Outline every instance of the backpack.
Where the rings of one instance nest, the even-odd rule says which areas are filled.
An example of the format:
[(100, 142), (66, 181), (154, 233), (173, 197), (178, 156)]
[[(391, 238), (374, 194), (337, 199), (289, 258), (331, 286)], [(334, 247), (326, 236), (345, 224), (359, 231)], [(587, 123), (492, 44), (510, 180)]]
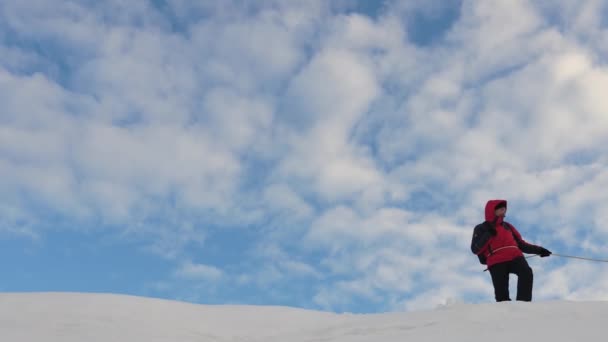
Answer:
[(481, 249), (487, 242), (491, 237), (490, 233), (489, 222), (484, 222), (474, 227), (471, 245), (471, 251), (476, 254), (479, 260), (480, 264), (486, 265), (487, 262), (486, 257), (483, 253), (478, 253)]

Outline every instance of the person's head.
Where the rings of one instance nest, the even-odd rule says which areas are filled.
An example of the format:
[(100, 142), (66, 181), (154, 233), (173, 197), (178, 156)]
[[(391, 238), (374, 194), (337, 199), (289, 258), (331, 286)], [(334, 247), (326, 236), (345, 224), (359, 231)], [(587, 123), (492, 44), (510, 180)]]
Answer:
[(495, 206), (495, 212), (494, 212), (496, 217), (504, 217), (506, 213), (507, 207), (506, 202), (504, 201), (499, 203)]
[(504, 218), (506, 213), (507, 201), (502, 199), (492, 199), (487, 202), (485, 208), (485, 218), (487, 222), (493, 222), (499, 218)]

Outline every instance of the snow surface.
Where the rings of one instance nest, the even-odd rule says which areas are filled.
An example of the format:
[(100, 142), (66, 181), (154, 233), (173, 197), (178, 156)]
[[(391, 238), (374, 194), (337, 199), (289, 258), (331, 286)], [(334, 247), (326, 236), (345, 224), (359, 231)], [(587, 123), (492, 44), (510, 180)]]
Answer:
[(249, 341), (282, 342), (319, 341), (334, 342), (357, 341), (454, 341), (458, 342), (483, 341), (499, 342), (503, 341), (568, 342), (589, 338), (599, 342), (608, 330), (608, 302), (558, 302), (458, 304), (422, 312), (374, 314), (364, 315), (329, 313), (282, 307), (254, 306), (212, 306), (120, 295), (61, 293), (0, 293), (0, 340), (10, 342), (132, 342)]

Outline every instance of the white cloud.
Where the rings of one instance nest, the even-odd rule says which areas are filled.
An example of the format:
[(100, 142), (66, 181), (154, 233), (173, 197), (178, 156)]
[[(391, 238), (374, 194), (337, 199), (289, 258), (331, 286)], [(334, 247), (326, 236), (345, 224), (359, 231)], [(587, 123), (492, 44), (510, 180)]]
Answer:
[[(424, 5), (395, 1), (374, 20), (360, 14), (337, 14), (323, 1), (301, 3), (265, 2), (240, 8), (240, 2), (196, 3), (168, 0), (161, 11), (148, 4), (126, 4), (116, 1), (90, 7), (69, 3), (2, 4), (0, 31), (17, 33), (17, 42), (0, 41), (0, 172), (1, 232), (39, 236), (44, 215), (31, 209), (33, 203), (74, 222), (103, 222), (123, 236), (142, 239), (156, 252), (177, 262), (188, 259), (188, 244), (204, 245), (209, 227), (262, 227), (247, 249), (255, 251), (247, 272), (235, 264), (230, 276), (213, 267), (184, 262), (175, 275), (188, 278), (221, 279), (263, 286), (292, 279), (313, 279), (319, 290), (314, 300), (323, 307), (348, 306), (357, 295), (396, 308), (419, 308), (486, 291), (489, 280), (476, 270), (476, 259), (467, 252), (471, 228), (481, 220), (485, 200), (501, 196), (511, 201), (509, 216), (521, 223), (526, 238), (581, 252), (601, 253), (607, 200), (598, 190), (606, 187), (604, 147), (608, 141), (606, 45), (608, 34), (599, 14), (607, 8), (601, 1), (537, 3), (529, 1), (463, 2), (461, 15), (437, 42), (425, 48), (408, 41), (407, 21), (416, 10), (431, 14), (445, 6), (435, 0)], [(550, 263), (552, 290), (539, 290), (540, 296), (603, 296), (602, 289), (578, 283), (565, 267)], [(29, 46), (38, 40), (44, 44), (39, 52)]]
[(314, 213), (314, 208), (309, 204), (296, 192), (287, 185), (285, 184), (274, 184), (267, 187), (264, 191), (264, 198), (267, 202), (269, 208), (273, 208), (282, 211), (286, 211), (288, 216), (289, 215), (296, 218), (310, 218)]
[(262, 139), (271, 127), (274, 109), (272, 104), (265, 103), (262, 99), (251, 99), (235, 94), (232, 90), (220, 89), (213, 89), (208, 92), (205, 99), (203, 111), (206, 115), (205, 123), (215, 128), (213, 132), (214, 138), (223, 142), (234, 148), (237, 152), (243, 150), (255, 143), (257, 139)]
[(197, 264), (190, 262), (188, 262), (181, 265), (181, 266), (175, 273), (176, 276), (179, 277), (196, 280), (203, 280), (216, 281), (222, 278), (224, 272), (216, 267), (202, 264)]
[[(406, 142), (418, 143), (415, 162), (406, 162), (394, 170), (389, 187), (396, 182), (408, 184), (409, 191), (426, 189), (425, 184), (444, 184), (447, 188), (431, 187), (435, 191), (451, 189), (468, 194), (457, 197), (467, 202), (435, 201), (435, 210), (442, 210), (445, 205), (454, 206), (471, 221), (470, 211), (477, 212), (479, 217), (472, 220), (482, 220), (482, 209), (487, 199), (503, 195), (517, 203), (524, 202), (511, 216), (533, 223), (540, 224), (544, 234), (528, 234), (530, 239), (558, 246), (566, 241), (550, 236), (565, 234), (550, 219), (557, 217), (561, 226), (568, 221), (575, 228), (580, 217), (599, 217), (595, 207), (601, 207), (602, 199), (588, 193), (602, 187), (592, 183), (585, 195), (580, 193), (572, 198), (590, 198), (590, 203), (581, 203), (584, 214), (573, 205), (554, 202), (567, 198), (567, 193), (597, 176), (600, 169), (585, 165), (589, 162), (605, 165), (599, 148), (607, 135), (604, 112), (594, 109), (604, 107), (599, 96), (590, 101), (588, 95), (602, 89), (603, 66), (593, 64), (589, 51), (596, 46), (583, 46), (550, 29), (544, 30), (541, 17), (523, 2), (513, 6), (504, 2), (504, 10), (517, 17), (528, 18), (508, 30), (500, 30), (494, 16), (503, 12), (472, 3), (464, 7), (465, 15), (450, 35), (450, 40), (461, 34), (461, 28), (468, 24), (474, 32), (463, 33), (463, 49), (450, 52), (443, 75), (429, 74), (428, 80), (404, 105), (408, 110), (399, 121), (400, 134), (385, 136), (403, 143), (392, 150), (399, 154), (409, 147)], [(378, 227), (355, 214), (352, 210), (342, 208), (331, 215), (327, 213), (312, 226), (311, 235), (317, 241), (326, 241), (334, 253), (349, 245), (344, 241), (355, 236), (369, 242), (368, 230), (360, 226)], [(347, 272), (350, 260), (366, 253), (359, 249), (355, 256), (345, 252), (342, 261), (327, 261), (335, 272)], [(468, 278), (464, 277), (451, 284), (465, 291)], [(417, 246), (426, 250), (435, 240), (419, 240)], [(445, 272), (452, 272), (475, 260), (466, 259)], [(431, 273), (436, 273), (438, 268), (427, 255), (426, 260)], [(402, 226), (403, 233), (416, 230), (406, 220)], [(468, 23), (468, 9), (477, 16), (475, 24)], [(601, 234), (601, 227), (586, 227), (590, 234)], [(429, 229), (438, 225), (424, 220), (420, 226)], [(383, 146), (389, 146), (395, 143), (386, 139), (378, 141)], [(484, 78), (494, 72), (498, 74), (486, 84)], [(479, 33), (478, 40), (470, 41), (470, 33)], [(576, 153), (583, 158), (580, 162), (571, 162)], [(362, 273), (360, 280), (362, 284), (370, 282)], [(456, 252), (447, 248), (446, 255), (454, 256)], [(511, 54), (520, 54), (512, 64)], [(447, 243), (441, 249), (460, 245)], [(466, 76), (457, 70), (468, 70)], [(589, 250), (598, 249), (586, 243)], [(467, 238), (458, 239), (465, 245)], [(421, 141), (431, 145), (420, 145)], [(472, 227), (477, 221), (469, 222)]]
[[(281, 174), (290, 179), (312, 182), (315, 192), (330, 200), (342, 198), (356, 194), (372, 184), (378, 184), (381, 180), (373, 162), (364, 150), (350, 144), (350, 133), (380, 91), (372, 69), (365, 60), (348, 51), (328, 48), (320, 53), (294, 80), (288, 91), (288, 96), (299, 105), (299, 110), (292, 114), (306, 117), (298, 120), (299, 124), (292, 128), (293, 132), (289, 141), (292, 149), (280, 165)], [(309, 121), (312, 125), (301, 124)], [(280, 113), (286, 115), (293, 113)]]
[(542, 270), (547, 273), (539, 277), (542, 282), (538, 287), (538, 291), (541, 296), (545, 296), (549, 298), (564, 298), (570, 300), (605, 300), (608, 296), (608, 289), (605, 274), (592, 265), (594, 264), (585, 263), (580, 260), (568, 259), (569, 261), (561, 267), (553, 270)]
[(0, 237), (5, 238), (19, 237), (31, 239), (37, 241), (41, 239), (39, 231), (40, 222), (33, 217), (32, 213), (28, 212), (20, 205), (14, 205), (12, 206), (4, 204), (0, 206)]
[(289, 276), (311, 276), (317, 278), (321, 276), (319, 272), (312, 266), (302, 262), (291, 261), (287, 260), (288, 261), (283, 261), (279, 263), (281, 267), (285, 269)]

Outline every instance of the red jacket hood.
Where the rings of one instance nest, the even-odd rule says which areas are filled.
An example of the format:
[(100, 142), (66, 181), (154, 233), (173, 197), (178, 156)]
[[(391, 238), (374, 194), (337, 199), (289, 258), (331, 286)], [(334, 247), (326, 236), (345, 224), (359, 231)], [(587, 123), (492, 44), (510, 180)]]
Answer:
[(495, 199), (493, 200), (489, 200), (486, 205), (485, 210), (485, 217), (486, 221), (490, 222), (494, 222), (496, 218), (495, 212), (495, 208), (498, 204), (503, 203), (504, 203), (506, 207), (508, 201), (499, 199)]

